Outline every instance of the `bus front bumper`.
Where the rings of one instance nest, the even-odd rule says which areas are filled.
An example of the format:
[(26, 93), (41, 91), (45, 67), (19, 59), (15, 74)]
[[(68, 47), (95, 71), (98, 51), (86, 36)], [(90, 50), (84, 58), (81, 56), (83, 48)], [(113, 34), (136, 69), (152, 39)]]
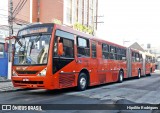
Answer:
[(41, 89), (52, 89), (54, 88), (49, 86), (52, 86), (50, 84), (51, 82), (46, 80), (49, 80), (45, 78), (47, 77), (41, 77), (35, 76), (37, 77), (33, 76), (12, 76), (12, 82), (14, 86), (15, 87), (26, 88)]

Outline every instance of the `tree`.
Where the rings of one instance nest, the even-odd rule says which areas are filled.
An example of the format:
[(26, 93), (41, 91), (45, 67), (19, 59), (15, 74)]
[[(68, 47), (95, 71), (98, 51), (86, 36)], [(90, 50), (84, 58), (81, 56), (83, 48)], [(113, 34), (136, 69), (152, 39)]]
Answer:
[(73, 28), (80, 31), (90, 34), (93, 34), (93, 29), (90, 27), (85, 26), (77, 22), (77, 23), (74, 24)]

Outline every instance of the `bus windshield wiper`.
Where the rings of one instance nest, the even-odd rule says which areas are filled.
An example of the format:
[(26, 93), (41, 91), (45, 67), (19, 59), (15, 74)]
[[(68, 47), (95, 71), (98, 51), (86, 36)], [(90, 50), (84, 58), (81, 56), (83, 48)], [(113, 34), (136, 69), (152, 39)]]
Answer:
[(40, 39), (42, 35), (41, 33), (36, 37), (35, 42), (38, 42)]
[(22, 43), (20, 42), (18, 38), (15, 38), (19, 45), (22, 47)]

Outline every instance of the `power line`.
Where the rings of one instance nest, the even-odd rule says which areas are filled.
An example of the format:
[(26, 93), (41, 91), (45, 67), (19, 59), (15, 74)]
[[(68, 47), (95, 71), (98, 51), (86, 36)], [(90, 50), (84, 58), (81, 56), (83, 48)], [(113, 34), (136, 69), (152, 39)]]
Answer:
[(17, 5), (13, 12), (14, 13), (17, 9), (21, 1), (22, 0), (20, 0)]
[[(13, 11), (13, 16), (15, 19), (16, 16), (21, 10), (24, 6), (26, 4), (27, 0), (23, 0), (19, 6), (18, 5), (18, 9), (17, 7), (14, 13)], [(20, 2), (19, 1), (19, 3), (20, 3)]]

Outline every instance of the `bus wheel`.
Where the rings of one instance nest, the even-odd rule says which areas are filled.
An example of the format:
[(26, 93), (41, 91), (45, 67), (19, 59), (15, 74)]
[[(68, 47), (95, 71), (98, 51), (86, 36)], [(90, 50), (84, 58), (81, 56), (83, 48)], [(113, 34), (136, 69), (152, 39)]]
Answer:
[(124, 74), (123, 76), (123, 71), (120, 71), (119, 74), (118, 82), (121, 83), (123, 82), (123, 78)]
[(141, 72), (142, 71), (138, 70), (138, 74), (137, 78), (140, 79), (141, 77)]
[(148, 76), (151, 76), (152, 71), (152, 67), (150, 70), (150, 74), (149, 72)]
[(85, 73), (80, 73), (79, 77), (78, 78), (78, 86), (77, 87), (79, 91), (82, 91), (86, 89), (87, 85), (87, 77)]

